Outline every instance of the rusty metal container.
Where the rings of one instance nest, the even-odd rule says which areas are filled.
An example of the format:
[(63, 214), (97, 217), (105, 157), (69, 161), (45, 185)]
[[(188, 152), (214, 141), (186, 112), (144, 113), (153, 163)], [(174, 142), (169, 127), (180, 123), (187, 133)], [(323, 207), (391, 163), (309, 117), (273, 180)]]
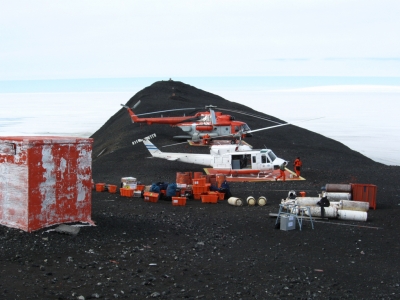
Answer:
[(372, 184), (352, 184), (352, 194), (353, 200), (367, 202), (369, 203), (369, 207), (374, 209), (375, 211), (376, 207), (376, 202), (377, 186)]
[(10, 227), (18, 228), (29, 232), (56, 224), (72, 222), (91, 222), (92, 163), (92, 139), (71, 137), (45, 136), (22, 136), (20, 137), (0, 137), (0, 224)]

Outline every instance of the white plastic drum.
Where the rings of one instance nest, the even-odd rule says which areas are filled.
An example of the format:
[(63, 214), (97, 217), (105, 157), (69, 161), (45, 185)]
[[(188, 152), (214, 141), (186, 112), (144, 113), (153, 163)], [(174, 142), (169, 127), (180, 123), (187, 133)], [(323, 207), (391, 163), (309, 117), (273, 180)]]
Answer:
[(256, 203), (256, 201), (254, 197), (252, 196), (248, 196), (246, 200), (248, 205), (250, 206), (254, 206)]
[(356, 201), (342, 200), (340, 202), (341, 209), (346, 210), (360, 211), (367, 212), (369, 209), (369, 202)]
[(361, 221), (367, 221), (367, 212), (358, 211), (350, 210), (338, 210), (338, 218), (342, 220)]
[[(337, 218), (338, 212), (336, 208), (334, 207), (324, 207), (325, 212), (324, 217), (329, 218)], [(321, 217), (321, 207), (317, 206), (318, 207), (310, 207), (310, 210), (311, 216), (316, 217)], [(306, 209), (305, 213), (308, 214)]]
[(325, 188), (326, 192), (339, 192), (350, 193), (352, 190), (351, 184), (326, 184)]
[(342, 193), (326, 192), (325, 195), (329, 201), (349, 200), (351, 200), (351, 193)]
[(230, 197), (227, 201), (230, 205), (237, 206), (242, 206), (243, 204), (242, 200), (239, 198), (234, 197)]
[(263, 206), (266, 205), (267, 201), (266, 197), (262, 196), (260, 196), (257, 201), (257, 203), (259, 206)]
[(300, 206), (316, 206), (320, 199), (319, 197), (298, 197), (300, 198), (296, 198), (296, 204)]

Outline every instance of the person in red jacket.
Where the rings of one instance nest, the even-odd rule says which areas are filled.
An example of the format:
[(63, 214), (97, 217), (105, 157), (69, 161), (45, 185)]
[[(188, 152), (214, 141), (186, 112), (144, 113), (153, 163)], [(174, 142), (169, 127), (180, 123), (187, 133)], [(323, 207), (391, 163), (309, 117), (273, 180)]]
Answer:
[(302, 164), (302, 160), (301, 162), (300, 157), (296, 157), (298, 158), (295, 160), (293, 164), (297, 177), (300, 177), (301, 170)]

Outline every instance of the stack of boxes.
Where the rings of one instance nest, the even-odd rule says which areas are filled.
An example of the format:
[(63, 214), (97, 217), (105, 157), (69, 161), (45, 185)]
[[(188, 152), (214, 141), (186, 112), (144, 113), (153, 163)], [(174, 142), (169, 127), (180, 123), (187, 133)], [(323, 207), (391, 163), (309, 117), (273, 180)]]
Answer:
[(136, 178), (132, 177), (123, 177), (122, 179), (121, 177), (121, 182), (120, 195), (123, 197), (141, 197), (141, 194), (144, 188), (144, 185), (138, 185), (137, 182)]

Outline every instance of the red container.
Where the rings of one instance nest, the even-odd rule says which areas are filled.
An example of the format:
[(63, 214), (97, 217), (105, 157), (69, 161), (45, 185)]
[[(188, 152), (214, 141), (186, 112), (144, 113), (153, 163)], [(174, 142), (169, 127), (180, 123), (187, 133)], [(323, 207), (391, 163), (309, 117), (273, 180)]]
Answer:
[(203, 172), (193, 172), (193, 179), (197, 179), (202, 178), (203, 174)]
[(205, 194), (201, 195), (202, 204), (203, 203), (217, 203), (218, 201), (218, 194)]
[(115, 185), (108, 185), (108, 189), (109, 193), (116, 193), (117, 190), (117, 186)]
[(191, 184), (192, 178), (192, 173), (190, 172), (177, 172), (176, 177), (176, 183), (179, 184)]
[(376, 199), (377, 187), (376, 185), (368, 184), (351, 184), (352, 192), (352, 200), (358, 201), (369, 202), (369, 207), (374, 209), (375, 211), (376, 207)]
[(144, 201), (147, 202), (158, 202), (159, 193), (149, 192), (145, 192), (144, 195)]
[(306, 192), (305, 191), (301, 191), (299, 192), (300, 196), (301, 197), (305, 197), (306, 196)]
[(217, 174), (216, 177), (217, 187), (220, 188), (222, 184), (226, 179), (226, 175), (224, 174)]
[(145, 185), (137, 185), (136, 189), (135, 190), (143, 191), (145, 187)]
[(218, 200), (224, 200), (225, 194), (226, 193), (218, 192)]
[(133, 189), (125, 188), (120, 188), (120, 195), (123, 197), (133, 197), (134, 191)]
[(203, 185), (205, 186), (193, 186), (192, 189), (194, 194), (197, 194), (206, 193), (208, 190), (207, 186)]
[(177, 206), (185, 206), (186, 204), (186, 197), (172, 197), (172, 205)]
[(206, 178), (196, 178), (192, 180), (193, 184), (193, 186), (205, 186), (206, 184)]
[(105, 189), (105, 183), (97, 183), (96, 186), (96, 192), (103, 192)]
[(56, 224), (76, 222), (91, 222), (92, 170), (92, 139), (72, 137), (46, 136), (20, 136), (18, 137), (0, 137), (0, 168), (1, 172), (0, 189), (0, 224), (30, 232)]

